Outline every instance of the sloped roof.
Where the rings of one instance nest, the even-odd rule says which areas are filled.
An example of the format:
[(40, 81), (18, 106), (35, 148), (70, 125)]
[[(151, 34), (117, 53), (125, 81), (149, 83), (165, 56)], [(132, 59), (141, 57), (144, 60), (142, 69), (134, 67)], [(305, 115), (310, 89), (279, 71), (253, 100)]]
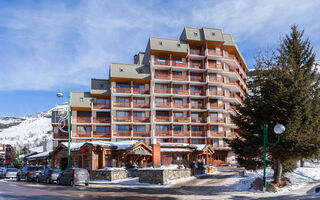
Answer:
[(152, 50), (168, 51), (173, 52), (178, 52), (187, 54), (188, 52), (188, 47), (189, 45), (184, 41), (176, 40), (172, 39), (158, 38), (154, 37), (150, 37), (150, 42), (149, 42), (151, 51)]
[(91, 108), (91, 103), (93, 98), (91, 96), (89, 92), (71, 92), (70, 103), (71, 107), (80, 107)]
[(91, 94), (108, 94), (112, 93), (110, 91), (110, 81), (105, 79), (91, 79)]
[(121, 78), (140, 79), (151, 79), (150, 67), (146, 65), (130, 64), (111, 63), (110, 68), (110, 77), (115, 78)]
[(34, 155), (27, 157), (28, 161), (30, 159), (37, 159), (46, 158), (50, 156), (50, 153), (53, 151), (47, 151)]

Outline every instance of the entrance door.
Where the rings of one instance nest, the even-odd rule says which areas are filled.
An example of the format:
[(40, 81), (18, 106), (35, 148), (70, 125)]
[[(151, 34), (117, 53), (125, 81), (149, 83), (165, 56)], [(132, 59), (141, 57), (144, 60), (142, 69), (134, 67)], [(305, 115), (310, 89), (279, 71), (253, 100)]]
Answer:
[(68, 166), (68, 158), (61, 158), (61, 166), (60, 166), (62, 170), (66, 169)]

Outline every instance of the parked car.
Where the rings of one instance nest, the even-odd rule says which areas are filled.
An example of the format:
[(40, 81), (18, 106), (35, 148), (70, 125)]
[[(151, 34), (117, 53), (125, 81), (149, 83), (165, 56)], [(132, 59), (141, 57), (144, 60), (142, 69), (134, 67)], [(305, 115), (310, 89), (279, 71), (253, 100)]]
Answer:
[(60, 186), (61, 184), (65, 185), (69, 185), (73, 186), (75, 185), (84, 184), (87, 186), (89, 185), (89, 181), (90, 179), (89, 174), (87, 170), (82, 168), (67, 168), (61, 173), (60, 174), (57, 179), (57, 182)]
[(2, 178), (2, 175), (5, 168), (0, 168), (0, 178)]
[(35, 179), (39, 173), (43, 170), (44, 170), (44, 167), (42, 166), (26, 166), (24, 167), (20, 170), (18, 171), (16, 180), (19, 181), (22, 179), (25, 179), (27, 182), (35, 180)]
[(59, 175), (62, 171), (63, 170), (57, 169), (46, 169), (42, 171), (37, 175), (36, 180), (39, 184), (41, 182), (52, 183), (56, 181), (57, 181), (57, 179)]
[(16, 178), (18, 170), (19, 169), (13, 168), (7, 168), (3, 169), (3, 170), (1, 174), (1, 178)]

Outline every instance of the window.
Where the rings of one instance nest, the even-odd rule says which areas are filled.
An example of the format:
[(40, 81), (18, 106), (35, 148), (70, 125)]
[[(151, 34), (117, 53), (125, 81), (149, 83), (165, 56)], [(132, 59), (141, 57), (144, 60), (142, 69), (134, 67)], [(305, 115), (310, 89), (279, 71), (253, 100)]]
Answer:
[(199, 34), (196, 32), (194, 32), (194, 36), (197, 36)]
[(144, 89), (145, 89), (145, 85), (133, 85), (133, 88)]
[(145, 99), (137, 98), (132, 100), (134, 101), (132, 102), (137, 103), (145, 103)]
[(169, 130), (169, 126), (165, 125), (157, 125), (156, 127), (156, 131), (168, 131)]
[(199, 100), (191, 100), (191, 102), (189, 103), (194, 104), (201, 104), (201, 101)]
[(183, 113), (181, 112), (175, 112), (174, 115), (174, 117), (178, 118), (179, 117), (183, 117)]
[(83, 102), (84, 100), (84, 98), (82, 97), (80, 97), (80, 102)]
[(133, 128), (133, 131), (140, 132), (145, 132), (145, 126), (136, 126), (134, 124)]
[(110, 113), (108, 112), (97, 112), (96, 115), (97, 118), (109, 118), (110, 117)]
[(162, 41), (159, 41), (159, 45), (162, 46), (163, 45)]
[(119, 112), (116, 112), (116, 116), (119, 117), (129, 117), (130, 116), (130, 112), (121, 111), (117, 111)]
[(155, 88), (168, 88), (168, 85), (164, 84), (155, 84)]
[(157, 102), (161, 103), (159, 102), (163, 103), (167, 103), (168, 101), (168, 99), (166, 98), (156, 98), (156, 102)]
[(120, 68), (119, 71), (122, 72), (123, 72), (123, 68)]
[(216, 33), (212, 32), (212, 36), (215, 36), (215, 34)]
[(174, 131), (182, 131), (183, 130), (183, 126), (181, 125), (174, 125), (173, 128)]
[(204, 144), (204, 141), (201, 139), (192, 139), (191, 143), (194, 144)]
[(176, 89), (183, 89), (183, 86), (181, 85), (173, 85), (173, 88)]
[(145, 115), (145, 113), (143, 112), (133, 112), (133, 116), (136, 117), (144, 117)]
[(103, 84), (100, 84), (100, 85), (101, 90), (104, 86)]
[(212, 73), (208, 75), (211, 77), (209, 78), (213, 79), (217, 79), (217, 74), (216, 73)]
[(198, 113), (191, 113), (191, 118), (199, 118), (200, 116), (200, 114)]
[(181, 99), (173, 99), (173, 102), (176, 103), (183, 103), (183, 100)]
[(117, 100), (115, 101), (120, 102), (129, 102), (129, 98), (122, 98), (120, 97), (115, 99)]
[(218, 113), (210, 113), (210, 118), (213, 119), (217, 120), (218, 118)]
[(178, 42), (177, 47), (181, 47), (181, 46)]
[(191, 129), (193, 131), (201, 131), (202, 129), (202, 127), (198, 126), (192, 126)]
[(212, 91), (217, 91), (217, 87), (215, 86), (210, 86), (209, 90), (210, 89)]
[(156, 111), (156, 116), (169, 116), (169, 111)]
[(106, 100), (104, 99), (96, 99), (96, 103), (99, 104), (106, 104)]
[(96, 128), (96, 132), (103, 133), (107, 132), (106, 131), (106, 127), (102, 126), (97, 126)]
[(211, 126), (211, 128), (210, 128), (212, 132), (218, 132), (218, 126)]
[(91, 132), (91, 127), (89, 126), (77, 126), (77, 131), (80, 132)]
[(200, 86), (190, 86), (190, 90), (194, 91), (198, 91), (202, 89)]
[(129, 88), (130, 86), (130, 84), (126, 83), (116, 83), (116, 87), (125, 88)]
[(120, 125), (118, 126), (117, 127), (117, 131), (129, 131), (130, 129), (130, 127), (126, 125)]

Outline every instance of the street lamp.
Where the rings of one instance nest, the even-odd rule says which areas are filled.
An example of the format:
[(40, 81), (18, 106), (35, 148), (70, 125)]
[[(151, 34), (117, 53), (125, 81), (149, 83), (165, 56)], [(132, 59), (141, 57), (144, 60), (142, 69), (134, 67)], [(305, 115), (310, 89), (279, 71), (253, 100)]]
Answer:
[(282, 134), (285, 130), (285, 126), (281, 124), (277, 124), (274, 128), (274, 132), (278, 135), (277, 141), (274, 143), (270, 143), (268, 140), (268, 124), (264, 124), (264, 128), (263, 132), (264, 140), (263, 149), (264, 147), (263, 157), (264, 161), (263, 159), (264, 172), (263, 179), (264, 183), (263, 187), (263, 191), (266, 191), (267, 189), (266, 171), (266, 144), (271, 145), (269, 146), (274, 146), (279, 143), (280, 139), (280, 134)]
[[(68, 117), (68, 168), (70, 168), (70, 156), (71, 152), (70, 150), (70, 146), (71, 130), (70, 132), (71, 128), (70, 126), (71, 118), (70, 120), (71, 116), (70, 103), (70, 89), (67, 89), (68, 97), (68, 109), (67, 111), (68, 115), (67, 113)], [(55, 95), (59, 98), (62, 98), (64, 96), (62, 92), (59, 92)]]

